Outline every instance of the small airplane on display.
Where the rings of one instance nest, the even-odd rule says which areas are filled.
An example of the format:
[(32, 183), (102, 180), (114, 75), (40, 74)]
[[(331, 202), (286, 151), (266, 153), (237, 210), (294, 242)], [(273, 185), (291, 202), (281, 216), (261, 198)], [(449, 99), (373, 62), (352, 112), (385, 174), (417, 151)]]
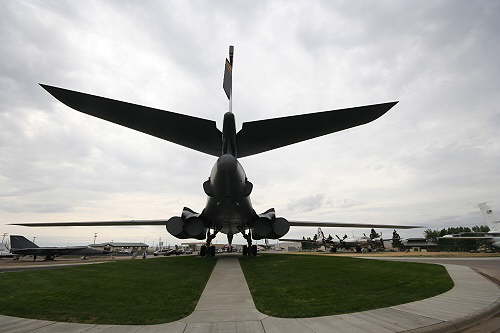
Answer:
[(206, 241), (199, 254), (214, 256), (216, 248), (210, 243), (219, 232), (226, 234), (230, 246), (235, 234), (241, 233), (248, 243), (243, 248), (244, 255), (257, 255), (257, 246), (252, 244), (252, 240), (269, 239), (278, 239), (286, 235), (291, 226), (312, 227), (389, 228), (420, 228), (420, 226), (303, 221), (290, 220), (276, 216), (275, 209), (271, 208), (260, 214), (253, 209), (250, 197), (254, 186), (248, 179), (238, 159), (368, 123), (382, 116), (398, 102), (393, 102), (263, 120), (244, 122), (240, 131), (236, 131), (235, 116), (232, 111), (232, 76), (234, 47), (229, 46), (229, 58), (225, 62), (223, 88), (229, 102), (229, 111), (224, 114), (222, 132), (217, 127), (214, 121), (124, 102), (47, 85), (40, 85), (61, 102), (78, 111), (99, 118), (217, 157), (208, 179), (203, 184), (203, 189), (208, 198), (205, 208), (199, 213), (185, 206), (180, 215), (167, 219), (147, 220), (75, 222), (35, 223), (15, 223), (15, 225), (35, 227), (80, 226), (118, 226), (165, 225), (168, 232), (177, 238), (182, 239), (192, 238)]
[(45, 256), (45, 260), (54, 260), (56, 256), (69, 255), (76, 255), (84, 258), (88, 256), (105, 255), (112, 253), (106, 250), (100, 250), (87, 246), (58, 247), (40, 247), (23, 236), (17, 235), (11, 235), (10, 240), (11, 248), (10, 253), (19, 257), (26, 256), (33, 256), (33, 261), (36, 261), (37, 256)]

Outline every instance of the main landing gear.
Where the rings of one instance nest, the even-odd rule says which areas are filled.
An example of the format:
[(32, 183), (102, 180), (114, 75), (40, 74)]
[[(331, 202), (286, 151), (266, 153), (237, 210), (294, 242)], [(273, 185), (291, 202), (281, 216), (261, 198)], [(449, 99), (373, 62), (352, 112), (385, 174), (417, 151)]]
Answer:
[(201, 246), (199, 255), (203, 257), (204, 256), (211, 257), (215, 256), (215, 246), (211, 245), (211, 241), (215, 238), (220, 229), (215, 229), (213, 234), (210, 233), (210, 229), (208, 229), (207, 232), (206, 241), (206, 245)]
[(243, 229), (241, 232), (243, 236), (247, 241), (248, 245), (244, 245), (243, 248), (243, 252), (242, 252), (244, 256), (256, 256), (257, 254), (257, 247), (256, 245), (252, 245), (252, 239), (250, 231), (248, 232), (250, 233), (246, 234), (245, 233)]

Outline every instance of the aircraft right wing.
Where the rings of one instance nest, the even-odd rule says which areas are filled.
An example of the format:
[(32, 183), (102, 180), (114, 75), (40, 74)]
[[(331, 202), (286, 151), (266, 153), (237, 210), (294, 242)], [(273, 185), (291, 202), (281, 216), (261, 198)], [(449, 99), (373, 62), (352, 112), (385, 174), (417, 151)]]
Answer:
[(78, 222), (49, 222), (17, 223), (13, 223), (9, 225), (15, 225), (31, 227), (48, 227), (71, 226), (135, 226), (158, 225), (167, 225), (168, 219), (163, 219), (159, 220), (128, 220), (120, 221), (100, 221)]
[(349, 223), (339, 222), (329, 222), (307, 221), (289, 221), (290, 226), (313, 227), (339, 227), (362, 228), (377, 228), (400, 229), (407, 229), (420, 228), (424, 228), (424, 226), (404, 225), (397, 225), (375, 224)]
[(321, 136), (353, 127), (368, 123), (380, 117), (393, 107), (397, 102), (384, 103), (329, 111), (320, 112), (277, 118), (242, 123), (242, 128), (237, 134), (237, 151), (238, 157), (245, 157)]
[(458, 236), (454, 237), (437, 237), (440, 239), (449, 239), (454, 240), (452, 239), (462, 240), (466, 239), (471, 240), (487, 240), (495, 238), (494, 236)]
[(115, 123), (195, 150), (215, 156), (221, 156), (222, 134), (216, 127), (216, 122), (214, 121), (147, 107), (84, 93), (47, 85), (41, 84), (44, 89), (57, 99), (66, 105), (80, 112)]

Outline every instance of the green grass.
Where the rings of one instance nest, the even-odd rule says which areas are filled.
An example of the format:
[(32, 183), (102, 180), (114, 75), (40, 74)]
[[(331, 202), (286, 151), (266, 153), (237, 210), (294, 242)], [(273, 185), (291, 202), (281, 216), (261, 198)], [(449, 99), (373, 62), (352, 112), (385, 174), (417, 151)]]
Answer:
[(278, 254), (253, 257), (241, 257), (240, 262), (255, 303), (258, 310), (269, 315), (279, 317), (311, 317), (354, 312), (395, 305), (423, 299), (445, 292), (453, 287), (453, 283), (444, 266), (429, 264), (385, 261), (338, 257), (328, 257), (301, 255), (288, 255)]
[(215, 258), (185, 257), (142, 260), (130, 260), (99, 264), (40, 271), (13, 272), (0, 274), (0, 314), (20, 317), (72, 322), (107, 324), (153, 324), (173, 321), (184, 317), (193, 311), (215, 264)]

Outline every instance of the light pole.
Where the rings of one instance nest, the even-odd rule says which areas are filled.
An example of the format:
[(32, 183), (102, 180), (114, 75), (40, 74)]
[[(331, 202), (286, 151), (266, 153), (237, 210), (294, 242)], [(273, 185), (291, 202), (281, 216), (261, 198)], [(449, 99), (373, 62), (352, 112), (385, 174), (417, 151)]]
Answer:
[(93, 243), (95, 246), (97, 235), (99, 233), (94, 233), (94, 239)]
[(37, 237), (35, 236), (33, 236), (33, 241), (32, 241), (34, 244)]

